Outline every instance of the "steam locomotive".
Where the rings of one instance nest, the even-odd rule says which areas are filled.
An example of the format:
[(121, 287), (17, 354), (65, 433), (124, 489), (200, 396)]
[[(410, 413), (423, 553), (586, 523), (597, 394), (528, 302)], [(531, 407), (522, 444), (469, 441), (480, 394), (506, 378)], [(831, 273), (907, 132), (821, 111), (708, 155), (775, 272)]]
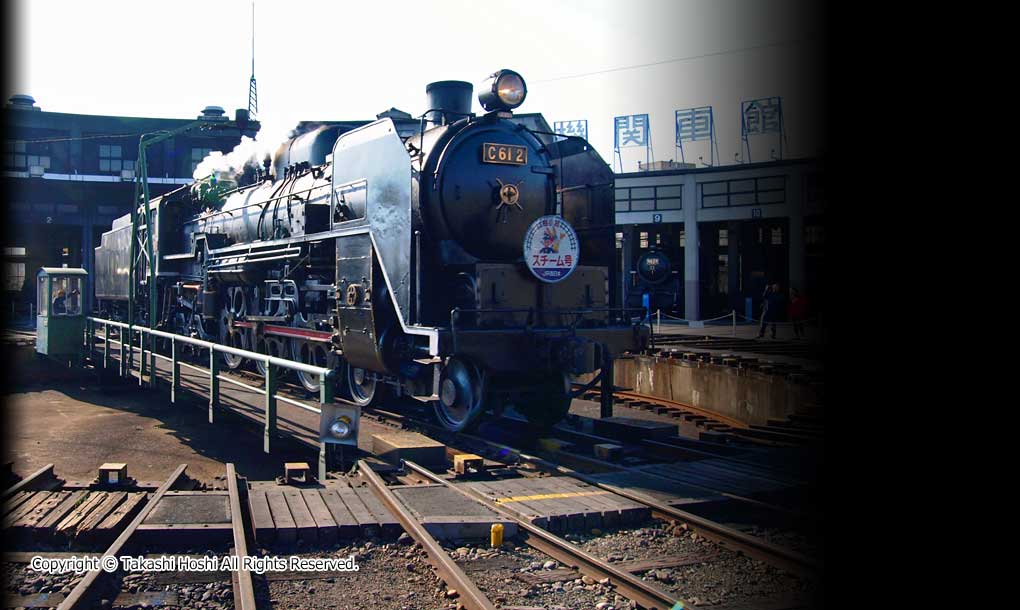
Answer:
[(671, 259), (664, 251), (655, 249), (644, 253), (640, 257), (632, 274), (627, 299), (629, 307), (645, 307), (650, 314), (659, 311), (669, 314), (679, 311), (681, 296), (679, 274), (673, 268)]
[[(344, 132), (325, 126), (287, 141), (253, 184), (240, 185), (233, 175), (216, 174), (152, 200), (153, 235), (131, 235), (130, 216), (119, 218), (95, 250), (96, 298), (103, 313), (123, 318), (129, 296), (129, 241), (152, 239), (156, 283), (150, 287), (146, 256), (137, 258), (135, 295), (157, 294), (155, 312), (147, 299), (136, 298), (136, 324), (155, 318), (156, 328), (337, 370), (343, 396), (363, 407), (389, 394), (433, 403), (440, 423), (452, 431), (463, 430), (510, 405), (535, 424), (548, 426), (565, 416), (571, 400), (571, 375), (594, 372), (616, 353), (644, 348), (649, 334), (624, 307), (615, 275), (613, 174), (595, 150), (582, 138), (561, 136), (526, 127), (512, 113), (526, 99), (526, 81), (515, 71), (501, 69), (490, 77), (478, 98), (486, 114), (471, 114), (472, 84), (459, 81), (434, 82), (427, 87), (429, 110), (414, 134), (401, 136), (390, 117)], [(298, 374), (298, 380), (309, 393), (319, 391), (317, 377)], [(224, 364), (232, 370), (247, 365), (242, 358), (224, 354)]]

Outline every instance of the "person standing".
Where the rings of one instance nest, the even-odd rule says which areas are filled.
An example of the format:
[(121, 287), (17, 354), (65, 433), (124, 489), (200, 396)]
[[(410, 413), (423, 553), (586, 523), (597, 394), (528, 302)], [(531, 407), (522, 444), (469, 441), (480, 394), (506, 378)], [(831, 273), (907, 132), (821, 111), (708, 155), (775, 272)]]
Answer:
[(65, 297), (66, 297), (65, 289), (59, 289), (56, 294), (52, 302), (51, 315), (63, 315), (67, 313)]
[(777, 322), (783, 307), (783, 299), (778, 282), (767, 286), (764, 296), (762, 319), (758, 338), (763, 338), (765, 334), (766, 326), (771, 323), (771, 338), (776, 340)]
[(795, 287), (791, 291), (791, 297), (788, 309), (788, 314), (793, 326), (795, 338), (804, 338), (804, 322), (807, 312), (807, 304), (806, 299)]
[(769, 299), (772, 289), (772, 284), (767, 283), (762, 296), (762, 309), (760, 327), (758, 338), (763, 338), (765, 334), (767, 325), (770, 318), (769, 311)]

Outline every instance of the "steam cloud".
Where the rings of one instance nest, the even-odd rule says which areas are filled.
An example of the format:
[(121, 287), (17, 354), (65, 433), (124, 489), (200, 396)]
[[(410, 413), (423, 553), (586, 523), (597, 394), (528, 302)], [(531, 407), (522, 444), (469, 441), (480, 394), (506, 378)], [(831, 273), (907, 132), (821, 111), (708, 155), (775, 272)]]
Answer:
[(219, 151), (213, 151), (200, 162), (193, 173), (193, 179), (198, 180), (210, 175), (215, 171), (225, 171), (238, 178), (244, 171), (246, 166), (261, 167), (263, 160), (267, 155), (271, 158), (279, 146), (295, 132), (296, 128), (288, 128), (278, 124), (274, 124), (270, 121), (261, 121), (261, 127), (255, 139), (243, 135), (240, 142), (231, 152), (224, 154)]

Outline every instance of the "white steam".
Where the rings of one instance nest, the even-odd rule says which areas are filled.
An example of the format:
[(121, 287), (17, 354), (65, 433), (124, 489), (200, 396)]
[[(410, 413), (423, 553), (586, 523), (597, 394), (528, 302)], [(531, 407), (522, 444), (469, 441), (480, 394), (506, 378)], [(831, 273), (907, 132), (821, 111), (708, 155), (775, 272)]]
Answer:
[(213, 151), (200, 162), (193, 173), (193, 179), (198, 180), (210, 175), (213, 171), (226, 171), (234, 175), (242, 173), (246, 165), (254, 165), (262, 168), (263, 161), (267, 155), (271, 158), (280, 145), (287, 139), (293, 130), (268, 121), (262, 121), (260, 130), (254, 139), (243, 135), (240, 142), (231, 152), (224, 154), (219, 151)]

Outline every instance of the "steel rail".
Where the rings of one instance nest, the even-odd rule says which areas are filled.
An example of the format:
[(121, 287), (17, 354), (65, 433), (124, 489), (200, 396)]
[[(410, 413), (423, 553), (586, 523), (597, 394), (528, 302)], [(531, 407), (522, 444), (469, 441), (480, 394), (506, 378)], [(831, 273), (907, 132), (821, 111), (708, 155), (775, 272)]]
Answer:
[(51, 463), (43, 467), (0, 493), (0, 501), (5, 500), (21, 491), (26, 491), (28, 487), (45, 478), (55, 478), (53, 471), (55, 465)]
[(600, 579), (608, 578), (620, 594), (646, 609), (669, 610), (679, 603), (681, 607), (687, 607), (687, 602), (680, 600), (636, 577), (632, 574), (619, 569), (582, 550), (569, 542), (520, 518), (515, 514), (499, 505), (491, 502), (483, 494), (456, 486), (427, 469), (410, 461), (403, 460), (404, 466), (430, 481), (443, 485), (473, 500), (480, 501), (486, 506), (517, 524), (519, 533), (528, 545), (593, 578)]
[(440, 577), (460, 593), (460, 603), (470, 610), (497, 610), (492, 602), (485, 596), (442, 547), (397, 498), (377, 473), (363, 460), (359, 460), (358, 469), (366, 478), (375, 494), (397, 518), (406, 531), (421, 545), (429, 556)]
[[(807, 482), (794, 475), (777, 469), (771, 466), (733, 455), (722, 454), (695, 448), (680, 444), (675, 444), (675, 440), (670, 438), (668, 442), (649, 439), (642, 439), (639, 444), (653, 453), (658, 450), (664, 451), (687, 458), (692, 456), (696, 460), (705, 460), (709, 459), (727, 463), (737, 467), (749, 467), (767, 471), (769, 475), (761, 477), (790, 485), (802, 485)], [(706, 441), (694, 441), (703, 443)]]
[(235, 606), (238, 610), (256, 610), (256, 603), (254, 593), (254, 587), (250, 570), (243, 564), (244, 560), (248, 555), (248, 551), (236, 471), (233, 462), (226, 465), (234, 549), (234, 553), (239, 559), (239, 565), (234, 574), (234, 589), (233, 594)]
[[(187, 464), (181, 464), (147, 501), (142, 509), (125, 529), (102, 555), (117, 557), (137, 528), (141, 524), (164, 495), (177, 481), (185, 471)], [(88, 607), (103, 575), (112, 574), (101, 569), (97, 569), (88, 572), (66, 598), (59, 605), (57, 610), (74, 610)]]
[[(668, 477), (653, 471), (641, 470), (585, 456), (570, 455), (577, 461), (581, 460), (599, 467), (612, 468), (611, 472), (628, 473), (660, 479), (665, 482), (678, 483), (691, 487), (708, 491), (732, 500), (746, 503), (763, 509), (777, 512), (796, 517), (811, 518), (810, 514), (803, 511), (771, 503), (720, 489), (716, 486), (708, 485), (687, 479), (677, 479)], [(562, 465), (549, 463), (548, 467), (558, 473), (580, 479), (589, 476)], [(584, 478), (584, 482), (594, 485), (593, 479)], [(747, 475), (759, 479), (769, 480), (768, 478), (755, 475)], [(654, 500), (645, 496), (650, 500)]]
[[(659, 517), (686, 523), (696, 532), (733, 550), (766, 562), (781, 569), (803, 576), (814, 576), (823, 570), (816, 559), (788, 549), (771, 544), (762, 539), (659, 501), (645, 494), (605, 483), (585, 474), (536, 456), (530, 455), (516, 448), (468, 434), (460, 433), (460, 437), (516, 455), (519, 459), (532, 464), (545, 471), (574, 478), (648, 507)], [(750, 503), (792, 514), (800, 514), (795, 511), (748, 499)], [(626, 472), (626, 468), (613, 465), (619, 472)], [(434, 428), (435, 426), (412, 420), (417, 424)], [(657, 476), (652, 473), (642, 473), (649, 476)], [(733, 498), (742, 501), (742, 496)]]
[[(811, 514), (801, 510), (793, 509), (729, 491), (724, 490), (710, 484), (700, 483), (690, 479), (679, 479), (684, 485), (708, 491), (733, 500), (750, 504), (765, 509), (797, 517), (808, 518), (814, 518)], [(572, 453), (568, 453), (570, 460), (590, 466), (602, 471), (625, 473), (631, 473), (641, 476), (657, 478), (667, 482), (677, 483), (678, 479), (668, 477), (653, 471), (644, 470), (622, 465), (592, 457)], [(563, 465), (547, 462), (545, 469), (569, 476), (577, 476), (582, 474)], [(778, 481), (767, 476), (756, 474), (744, 474), (757, 479), (771, 481), (789, 486), (793, 486), (802, 483), (794, 482)], [(640, 446), (654, 450), (655, 446), (654, 442), (646, 439), (638, 442)], [(612, 439), (603, 439), (599, 437), (591, 436), (603, 442), (617, 442)], [(531, 461), (542, 459), (532, 456), (528, 456)], [(732, 475), (733, 471), (723, 469)]]
[(658, 516), (687, 523), (701, 534), (737, 551), (772, 564), (787, 571), (803, 576), (813, 576), (822, 570), (816, 560), (798, 552), (774, 545), (756, 536), (750, 535), (722, 524), (659, 501), (645, 494), (602, 482), (586, 475), (558, 465), (561, 472), (589, 484), (611, 492), (649, 507)]
[[(540, 457), (527, 454), (516, 448), (466, 433), (457, 433), (461, 437), (473, 442), (481, 443), (503, 452), (511, 452), (524, 461), (531, 463), (548, 472), (580, 478), (581, 473), (565, 466), (551, 462)], [(711, 486), (690, 481), (682, 481), (685, 485), (706, 490), (730, 499), (791, 516), (809, 519), (815, 518), (812, 514), (726, 491)], [(676, 484), (677, 481), (654, 472), (638, 471), (633, 468), (587, 456), (575, 454), (568, 454), (571, 460), (611, 472), (627, 473), (634, 472), (642, 476), (657, 478), (665, 482)], [(425, 429), (454, 434), (433, 424), (414, 418), (407, 420)], [(790, 481), (789, 485), (803, 484), (798, 481)], [(376, 417), (379, 417), (380, 409), (374, 409)], [(385, 417), (394, 418), (393, 414), (386, 413)], [(653, 441), (641, 441), (642, 446)], [(759, 477), (754, 476), (768, 480), (768, 477)], [(606, 443), (612, 439), (605, 439)], [(595, 484), (585, 480), (586, 483)]]
[(710, 418), (730, 426), (734, 428), (745, 429), (749, 428), (749, 424), (727, 416), (702, 408), (659, 397), (621, 390), (615, 390), (614, 395), (626, 400), (642, 401), (652, 403), (657, 403), (664, 407), (676, 410), (687, 411)]

